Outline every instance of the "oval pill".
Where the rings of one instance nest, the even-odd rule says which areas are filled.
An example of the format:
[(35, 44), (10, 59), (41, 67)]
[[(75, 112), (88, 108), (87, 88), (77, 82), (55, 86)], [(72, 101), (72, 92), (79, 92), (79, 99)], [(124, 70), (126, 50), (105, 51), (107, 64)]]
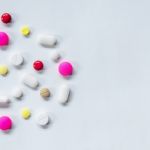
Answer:
[(5, 65), (0, 65), (0, 75), (4, 76), (7, 75), (8, 71), (8, 67)]
[(22, 55), (18, 53), (19, 54), (15, 54), (11, 56), (10, 60), (12, 65), (16, 66), (17, 67), (22, 65), (24, 61), (24, 59)]
[(36, 117), (36, 121), (38, 125), (43, 126), (44, 126), (48, 125), (49, 121), (49, 116), (47, 112), (39, 112)]
[(68, 85), (66, 84), (64, 84), (60, 86), (58, 97), (58, 102), (62, 104), (64, 104), (68, 102), (69, 97), (70, 93), (70, 89)]
[(12, 128), (12, 121), (10, 117), (6, 116), (1, 116), (0, 119), (0, 129), (4, 131), (9, 130)]
[(25, 107), (21, 109), (21, 116), (25, 119), (29, 119), (31, 115), (31, 112), (29, 108)]
[(38, 43), (45, 47), (54, 47), (56, 45), (57, 41), (56, 37), (51, 35), (38, 35), (37, 39)]
[(37, 79), (32, 75), (30, 74), (26, 74), (25, 76), (24, 74), (22, 81), (23, 79), (23, 83), (29, 87), (34, 89), (38, 87), (39, 83)]
[(9, 105), (10, 101), (8, 97), (6, 96), (0, 96), (0, 107), (7, 107)]

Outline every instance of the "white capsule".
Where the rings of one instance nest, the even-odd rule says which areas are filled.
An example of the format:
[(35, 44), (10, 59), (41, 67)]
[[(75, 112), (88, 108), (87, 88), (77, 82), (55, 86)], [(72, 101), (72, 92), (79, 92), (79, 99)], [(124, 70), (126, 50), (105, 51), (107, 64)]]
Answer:
[(29, 74), (25, 74), (27, 75), (24, 75), (22, 80), (24, 84), (28, 86), (29, 87), (34, 89), (38, 87), (39, 83), (37, 79), (33, 76)]
[(10, 101), (8, 97), (6, 96), (0, 96), (0, 107), (7, 107), (8, 106)]
[(38, 43), (45, 47), (54, 47), (56, 45), (57, 41), (56, 37), (51, 35), (38, 35), (37, 39)]
[(19, 99), (23, 96), (23, 92), (22, 89), (18, 88), (15, 88), (12, 92), (12, 96), (15, 98)]
[(18, 53), (19, 54), (15, 54), (11, 56), (10, 60), (12, 64), (13, 65), (17, 67), (22, 65), (24, 61), (24, 59), (22, 55)]
[(62, 104), (64, 104), (68, 102), (69, 97), (70, 93), (70, 89), (68, 85), (64, 84), (60, 86), (58, 97), (58, 102)]
[(60, 53), (56, 52), (58, 51), (53, 51), (51, 54), (51, 58), (54, 62), (58, 62), (61, 57)]
[(39, 112), (36, 117), (36, 121), (38, 125), (43, 126), (44, 126), (48, 125), (49, 121), (49, 117), (48, 113), (44, 111), (45, 112)]

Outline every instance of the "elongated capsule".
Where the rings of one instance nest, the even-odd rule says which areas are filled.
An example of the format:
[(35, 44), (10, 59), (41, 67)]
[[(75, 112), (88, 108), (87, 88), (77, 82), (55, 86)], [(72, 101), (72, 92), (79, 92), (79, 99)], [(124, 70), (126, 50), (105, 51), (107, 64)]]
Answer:
[(60, 88), (58, 98), (58, 102), (62, 104), (66, 104), (68, 102), (70, 93), (70, 89), (68, 85), (66, 84), (64, 84), (60, 86)]
[(0, 96), (0, 107), (7, 107), (9, 105), (10, 101), (8, 97), (6, 96)]
[(37, 79), (33, 76), (29, 74), (25, 74), (27, 75), (24, 75), (22, 81), (23, 79), (23, 83), (29, 87), (34, 89), (38, 87), (39, 83)]

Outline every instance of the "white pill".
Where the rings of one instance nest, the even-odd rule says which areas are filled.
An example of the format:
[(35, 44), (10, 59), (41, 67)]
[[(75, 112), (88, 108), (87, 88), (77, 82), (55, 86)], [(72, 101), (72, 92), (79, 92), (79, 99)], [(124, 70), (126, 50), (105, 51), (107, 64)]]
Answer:
[(42, 45), (42, 46), (49, 47), (54, 47), (56, 45), (57, 41), (56, 37), (51, 35), (46, 35), (42, 34), (44, 35), (38, 35), (37, 39), (38, 43)]
[(31, 74), (28, 74), (24, 75), (22, 80), (24, 84), (28, 86), (29, 87), (34, 89), (38, 87), (39, 83), (37, 79), (32, 75)]
[(15, 98), (19, 99), (23, 96), (23, 92), (21, 88), (15, 88), (12, 92), (12, 96)]
[(18, 53), (19, 54), (15, 54), (11, 56), (10, 60), (12, 64), (13, 65), (17, 67), (23, 64), (24, 60), (23, 56), (22, 55)]
[(6, 96), (0, 96), (0, 107), (3, 107), (8, 106), (8, 105), (10, 101), (8, 97)]
[(51, 54), (51, 58), (54, 62), (58, 62), (61, 57), (60, 53), (56, 52), (58, 51), (53, 51)]
[(69, 97), (70, 93), (70, 89), (68, 85), (66, 84), (64, 84), (60, 86), (58, 97), (58, 102), (62, 104), (64, 104), (68, 102)]
[(42, 126), (46, 126), (49, 122), (49, 116), (47, 112), (43, 111), (44, 112), (39, 112), (36, 117), (36, 121), (38, 125)]

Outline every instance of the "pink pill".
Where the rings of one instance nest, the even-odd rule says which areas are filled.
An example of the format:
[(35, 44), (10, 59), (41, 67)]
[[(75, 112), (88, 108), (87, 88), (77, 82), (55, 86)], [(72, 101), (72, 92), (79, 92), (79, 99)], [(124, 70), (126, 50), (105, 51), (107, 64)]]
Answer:
[(9, 44), (9, 39), (8, 35), (4, 32), (0, 32), (0, 46), (5, 46)]
[(0, 116), (0, 129), (4, 131), (9, 130), (12, 128), (12, 119), (11, 121), (10, 117), (6, 116), (2, 116), (1, 118)]
[(71, 63), (70, 62), (64, 61), (65, 62), (61, 62), (59, 65), (58, 70), (61, 75), (65, 77), (72, 75), (73, 71), (73, 67)]

